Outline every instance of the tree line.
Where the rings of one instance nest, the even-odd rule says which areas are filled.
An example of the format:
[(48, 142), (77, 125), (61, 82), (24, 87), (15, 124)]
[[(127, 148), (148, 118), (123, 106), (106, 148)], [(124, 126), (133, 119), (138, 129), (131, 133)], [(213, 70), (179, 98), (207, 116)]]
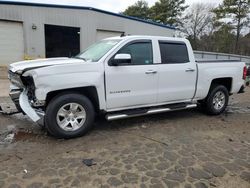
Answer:
[(122, 14), (160, 23), (170, 25), (176, 27), (177, 31), (177, 36), (181, 37), (185, 37), (189, 39), (195, 51), (196, 50), (236, 54), (245, 55), (250, 55), (250, 0), (225, 0), (220, 4), (216, 6), (208, 3), (196, 3), (189, 6), (185, 5), (185, 0), (158, 0), (151, 8), (146, 0), (139, 0), (133, 5), (128, 7)]

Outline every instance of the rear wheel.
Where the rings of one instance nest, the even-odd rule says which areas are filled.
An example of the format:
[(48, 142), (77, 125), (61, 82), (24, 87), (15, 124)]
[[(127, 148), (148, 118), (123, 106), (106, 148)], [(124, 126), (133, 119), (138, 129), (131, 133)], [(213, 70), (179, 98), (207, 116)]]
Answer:
[(48, 106), (46, 110), (45, 120), (45, 124), (47, 129), (50, 134), (58, 138), (73, 138), (78, 137), (83, 135), (92, 127), (94, 119), (94, 108), (90, 100), (86, 97), (80, 94), (62, 94), (52, 99)]
[(211, 88), (207, 97), (202, 103), (203, 108), (205, 108), (206, 112), (210, 115), (218, 115), (224, 112), (228, 104), (229, 99), (229, 95), (228, 91), (226, 87), (222, 85), (213, 85)]

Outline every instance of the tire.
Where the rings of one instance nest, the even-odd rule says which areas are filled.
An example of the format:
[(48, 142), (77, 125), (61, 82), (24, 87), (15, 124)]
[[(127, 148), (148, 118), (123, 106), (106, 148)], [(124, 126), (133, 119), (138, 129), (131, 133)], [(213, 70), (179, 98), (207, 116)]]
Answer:
[(224, 112), (226, 108), (228, 105), (229, 97), (229, 93), (226, 87), (222, 85), (212, 85), (208, 95), (206, 99), (202, 102), (202, 106), (208, 115), (219, 115)]
[(53, 98), (48, 105), (46, 109), (45, 121), (45, 125), (48, 132), (53, 136), (57, 138), (62, 138), (67, 139), (74, 138), (82, 136), (88, 132), (92, 128), (94, 120), (95, 115), (95, 111), (93, 105), (89, 99), (85, 96), (80, 94), (74, 93), (64, 93)]

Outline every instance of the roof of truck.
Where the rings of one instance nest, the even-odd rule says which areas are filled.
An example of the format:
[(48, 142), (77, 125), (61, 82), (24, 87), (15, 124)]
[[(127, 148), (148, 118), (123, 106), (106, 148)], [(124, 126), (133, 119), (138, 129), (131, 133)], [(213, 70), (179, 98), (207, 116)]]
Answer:
[(187, 39), (183, 38), (173, 37), (155, 36), (143, 35), (129, 35), (127, 36), (120, 36), (112, 37), (104, 39), (104, 40), (117, 39), (123, 40), (132, 39), (152, 39), (163, 40), (179, 42), (187, 42)]

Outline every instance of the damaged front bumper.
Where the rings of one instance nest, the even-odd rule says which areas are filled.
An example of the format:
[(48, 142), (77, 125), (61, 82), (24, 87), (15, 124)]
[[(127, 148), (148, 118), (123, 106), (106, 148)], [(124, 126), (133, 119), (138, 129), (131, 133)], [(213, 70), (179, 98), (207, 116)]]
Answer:
[(22, 112), (22, 110), (19, 103), (19, 98), (21, 94), (22, 90), (20, 89), (14, 89), (10, 91), (9, 95), (14, 103), (16, 107), (19, 112)]
[(35, 122), (36, 122), (40, 124), (44, 123), (43, 122), (44, 116), (45, 115), (43, 111), (40, 111), (37, 109), (32, 108), (31, 104), (30, 103), (27, 95), (27, 91), (26, 90), (18, 89), (14, 89), (10, 91), (10, 94), (9, 94), (13, 102), (14, 102), (17, 109), (27, 115), (31, 119)]

